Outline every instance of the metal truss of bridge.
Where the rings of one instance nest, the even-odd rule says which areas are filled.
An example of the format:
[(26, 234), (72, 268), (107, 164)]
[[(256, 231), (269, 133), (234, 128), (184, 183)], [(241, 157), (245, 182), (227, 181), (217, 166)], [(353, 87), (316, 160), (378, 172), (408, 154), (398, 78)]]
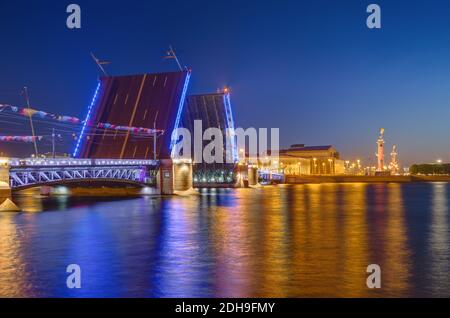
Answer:
[(160, 162), (153, 160), (131, 160), (123, 159), (119, 160), (107, 159), (75, 159), (69, 158), (47, 159), (19, 159), (11, 158), (5, 163), (9, 170), (9, 184), (12, 189), (21, 189), (30, 187), (43, 185), (62, 184), (73, 182), (88, 182), (96, 181), (133, 183), (139, 185), (155, 185), (155, 175)]

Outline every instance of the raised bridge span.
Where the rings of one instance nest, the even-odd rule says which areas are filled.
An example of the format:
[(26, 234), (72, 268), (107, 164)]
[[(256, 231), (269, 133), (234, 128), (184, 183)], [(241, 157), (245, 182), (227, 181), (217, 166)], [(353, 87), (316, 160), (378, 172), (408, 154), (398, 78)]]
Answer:
[(131, 183), (139, 186), (156, 186), (156, 177), (159, 166), (159, 161), (154, 160), (112, 159), (85, 159), (63, 158), (27, 158), (25, 159), (13, 158), (0, 159), (1, 168), (0, 179), (3, 184), (7, 183), (11, 190), (19, 190), (37, 186), (65, 184), (76, 182), (104, 181), (106, 183), (110, 182)]

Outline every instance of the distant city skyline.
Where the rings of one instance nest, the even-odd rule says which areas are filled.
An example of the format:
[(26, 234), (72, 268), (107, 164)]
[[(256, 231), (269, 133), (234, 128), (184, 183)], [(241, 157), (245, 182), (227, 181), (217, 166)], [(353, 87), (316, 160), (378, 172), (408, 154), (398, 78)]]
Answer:
[[(0, 55), (0, 102), (23, 105), (23, 100), (19, 93), (23, 86), (28, 86), (33, 106), (42, 110), (84, 118), (100, 73), (90, 57), (91, 50), (100, 58), (113, 62), (106, 66), (109, 73), (115, 75), (177, 70), (177, 65), (171, 60), (162, 59), (169, 45), (174, 45), (182, 64), (192, 68), (192, 81), (188, 94), (215, 92), (220, 87), (230, 86), (237, 127), (279, 127), (282, 148), (299, 142), (308, 145), (334, 145), (346, 160), (362, 159), (364, 165), (375, 164), (376, 141), (380, 127), (386, 128), (386, 162), (393, 144), (397, 145), (400, 163), (407, 165), (418, 162), (450, 161), (450, 127), (447, 122), (450, 115), (450, 34), (450, 3), (443, 1), (303, 1), (233, 1), (221, 2), (199, 1), (173, 1), (167, 3), (131, 0), (124, 4), (118, 1), (75, 1), (82, 8), (82, 29), (69, 31), (65, 24), (67, 3), (16, 1), (0, 2), (0, 33), (2, 48)], [(382, 29), (371, 30), (366, 27), (366, 6), (371, 3), (378, 3), (382, 10)]]

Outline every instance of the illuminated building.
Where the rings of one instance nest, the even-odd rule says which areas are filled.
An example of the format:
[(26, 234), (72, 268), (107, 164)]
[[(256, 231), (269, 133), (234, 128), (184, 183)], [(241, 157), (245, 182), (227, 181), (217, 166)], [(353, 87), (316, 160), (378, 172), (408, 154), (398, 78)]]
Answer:
[(280, 155), (278, 168), (287, 175), (307, 175), (311, 174), (311, 161), (310, 159), (289, 155)]
[[(320, 146), (306, 146), (303, 144), (295, 144), (288, 149), (280, 150), (280, 165), (284, 166), (285, 175), (290, 171), (297, 171), (301, 174), (324, 175), (329, 175), (344, 174), (344, 161), (340, 160), (339, 153), (332, 145)], [(307, 168), (298, 169), (296, 170), (293, 165), (309, 167), (309, 172)], [(301, 161), (295, 162), (295, 160), (299, 160), (302, 159)]]
[(248, 159), (252, 164), (257, 164), (259, 169), (263, 171), (268, 171), (280, 173), (284, 173), (286, 175), (337, 175), (344, 174), (344, 161), (340, 160), (339, 153), (332, 145), (322, 146), (306, 146), (303, 144), (296, 144), (287, 149), (280, 150), (278, 158), (267, 157), (269, 158), (260, 158), (257, 160), (253, 158)]

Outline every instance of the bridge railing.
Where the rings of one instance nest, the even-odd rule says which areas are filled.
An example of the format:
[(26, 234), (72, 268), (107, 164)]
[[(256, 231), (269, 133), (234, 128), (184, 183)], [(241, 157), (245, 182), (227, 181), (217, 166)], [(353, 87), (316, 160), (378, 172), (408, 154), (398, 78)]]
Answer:
[(159, 161), (153, 160), (131, 159), (85, 159), (63, 158), (7, 158), (5, 169), (8, 169), (10, 188), (26, 188), (34, 185), (49, 184), (73, 181), (105, 180), (116, 181), (129, 181), (144, 184), (156, 184), (156, 175)]
[(107, 167), (102, 167), (75, 167), (59, 169), (54, 167), (50, 168), (44, 168), (40, 167), (36, 169), (30, 168), (18, 169), (10, 170), (10, 187), (13, 188), (27, 187), (35, 185), (56, 183), (61, 182), (80, 181), (87, 180), (91, 181), (100, 180), (119, 180), (130, 181), (138, 183), (149, 183), (150, 181), (144, 168), (133, 166)]

